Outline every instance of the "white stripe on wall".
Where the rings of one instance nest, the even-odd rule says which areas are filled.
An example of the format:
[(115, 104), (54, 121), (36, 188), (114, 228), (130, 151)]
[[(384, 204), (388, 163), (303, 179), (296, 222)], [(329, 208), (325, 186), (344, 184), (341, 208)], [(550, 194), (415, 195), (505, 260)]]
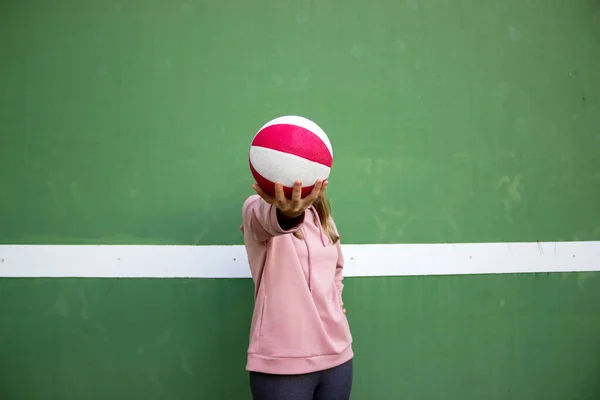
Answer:
[[(181, 277), (204, 278), (250, 278), (244, 246), (177, 246), (111, 245), (0, 245), (0, 277), (127, 277), (176, 278)], [(437, 275), (600, 271), (600, 241), (581, 242), (428, 244), (406, 244), (342, 245), (346, 262), (344, 275), (348, 277), (384, 276)]]

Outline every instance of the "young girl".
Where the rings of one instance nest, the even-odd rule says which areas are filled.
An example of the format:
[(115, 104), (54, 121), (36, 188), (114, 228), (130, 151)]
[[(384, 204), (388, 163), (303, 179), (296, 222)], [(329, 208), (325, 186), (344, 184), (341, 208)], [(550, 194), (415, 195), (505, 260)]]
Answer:
[(317, 181), (311, 193), (306, 198), (301, 198), (301, 182), (295, 182), (291, 199), (285, 198), (281, 183), (275, 184), (275, 197), (268, 196), (258, 185), (252, 185), (257, 194), (250, 196), (243, 205), (243, 231), (246, 250), (255, 287), (255, 302), (246, 369), (250, 372), (250, 386), (254, 400), (349, 400), (352, 382), (352, 339), (342, 300), (342, 276), (343, 260), (338, 233), (332, 218), (329, 204), (324, 192), (328, 182)]

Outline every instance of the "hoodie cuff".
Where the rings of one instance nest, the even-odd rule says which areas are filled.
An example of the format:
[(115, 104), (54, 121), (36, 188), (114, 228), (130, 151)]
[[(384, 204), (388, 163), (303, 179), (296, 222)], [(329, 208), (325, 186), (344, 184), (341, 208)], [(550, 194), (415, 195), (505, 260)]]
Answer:
[[(302, 214), (296, 218), (292, 219), (288, 219), (280, 214), (275, 206), (271, 205), (271, 209), (269, 213), (269, 221), (271, 226), (275, 232), (279, 234), (283, 234), (292, 233), (298, 230), (304, 221), (305, 213)], [(283, 227), (280, 223), (279, 217), (287, 220)]]

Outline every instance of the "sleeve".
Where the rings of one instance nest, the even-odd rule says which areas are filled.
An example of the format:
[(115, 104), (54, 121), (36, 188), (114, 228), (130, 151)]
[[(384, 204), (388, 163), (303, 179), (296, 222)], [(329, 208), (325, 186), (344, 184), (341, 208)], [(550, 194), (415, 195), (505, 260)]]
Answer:
[(304, 220), (304, 213), (296, 219), (288, 226), (282, 227), (278, 219), (278, 215), (276, 207), (266, 202), (259, 195), (253, 195), (245, 201), (242, 211), (243, 223), (241, 228), (244, 233), (249, 233), (258, 241), (262, 242), (266, 241), (272, 237), (295, 232), (300, 228)]

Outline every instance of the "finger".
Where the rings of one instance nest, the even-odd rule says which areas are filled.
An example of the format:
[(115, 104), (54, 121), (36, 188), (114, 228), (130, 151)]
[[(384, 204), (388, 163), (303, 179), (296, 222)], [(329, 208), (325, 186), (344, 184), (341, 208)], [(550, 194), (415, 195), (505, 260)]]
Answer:
[(272, 204), (273, 204), (274, 200), (274, 198), (266, 193), (259, 185), (255, 184), (253, 184), (252, 187), (260, 197), (264, 199), (267, 203)]
[(310, 194), (306, 197), (306, 202), (310, 203), (314, 202), (318, 197), (320, 193), (322, 186), (322, 182), (321, 180), (317, 180)]
[(284, 204), (286, 199), (284, 193), (283, 186), (281, 183), (277, 182), (276, 184), (275, 182), (275, 200), (280, 203)]
[(328, 180), (325, 180), (325, 182), (324, 180), (321, 188), (321, 192), (324, 192), (326, 189), (328, 185)]
[(299, 202), (301, 200), (302, 184), (300, 180), (296, 180), (294, 183), (292, 195), (292, 199), (293, 201), (297, 201)]

